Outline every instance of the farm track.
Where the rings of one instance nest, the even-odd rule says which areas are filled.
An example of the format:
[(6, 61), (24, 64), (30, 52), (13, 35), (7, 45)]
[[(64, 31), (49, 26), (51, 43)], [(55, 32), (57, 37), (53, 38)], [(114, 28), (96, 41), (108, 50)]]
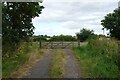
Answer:
[(77, 61), (72, 53), (72, 50), (70, 49), (64, 49), (66, 54), (66, 60), (65, 69), (65, 73), (64, 78), (80, 78), (80, 73), (79, 64), (78, 66)]
[(55, 52), (55, 50), (49, 49), (48, 54), (46, 55), (39, 61), (31, 68), (29, 73), (31, 73), (23, 78), (51, 78), (49, 77), (49, 73), (51, 66), (51, 61), (52, 57)]
[[(30, 70), (29, 72), (30, 74), (22, 78), (50, 78), (49, 74), (50, 76), (51, 64), (51, 63), (53, 56), (56, 52), (56, 49), (49, 49), (48, 54), (46, 55), (39, 61), (34, 65), (33, 66)], [(79, 78), (80, 76), (80, 72), (79, 67), (77, 63), (77, 61), (74, 56), (73, 57), (72, 50), (70, 49), (63, 49), (63, 50), (65, 54), (65, 59), (64, 70), (64, 74), (63, 78)]]

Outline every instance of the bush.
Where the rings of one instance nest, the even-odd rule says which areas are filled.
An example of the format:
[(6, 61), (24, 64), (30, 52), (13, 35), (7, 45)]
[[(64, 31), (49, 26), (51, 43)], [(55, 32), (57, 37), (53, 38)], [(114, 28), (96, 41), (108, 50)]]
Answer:
[(120, 71), (120, 59), (119, 48), (117, 43), (116, 40), (112, 39), (100, 38), (102, 39), (96, 39), (92, 40), (94, 39), (89, 40), (88, 45), (88, 49), (93, 51), (92, 52), (92, 54), (91, 52), (92, 56), (97, 56), (102, 55), (107, 56), (105, 57), (111, 61), (113, 61), (119, 68)]
[(89, 40), (88, 45), (90, 49), (96, 51), (97, 56), (99, 54), (105, 54), (110, 56), (111, 54), (111, 56), (117, 54), (118, 54), (118, 47), (117, 43), (113, 40), (110, 40), (109, 38), (109, 40), (105, 38), (100, 39), (102, 40), (98, 39), (96, 39), (92, 40), (94, 39)]
[(113, 40), (110, 39), (103, 38), (99, 39), (90, 39), (87, 45), (83, 46), (82, 46), (79, 48), (72, 49), (74, 50), (74, 53), (78, 60), (82, 69), (81, 69), (83, 73), (82, 73), (84, 77), (91, 78), (118, 78), (120, 75), (120, 69), (119, 71), (120, 65), (120, 61), (119, 57), (120, 57), (118, 50), (118, 46), (115, 40), (111, 39)]
[[(9, 56), (4, 56), (2, 59), (2, 75), (3, 73), (2, 77), (7, 77), (11, 75), (9, 74), (11, 74), (16, 70), (22, 65), (30, 58), (27, 56), (30, 51), (31, 47), (30, 49), (30, 44), (28, 43), (21, 43), (21, 45), (17, 46), (17, 50), (15, 47), (14, 49), (16, 50), (7, 52), (8, 54), (12, 54), (12, 56), (7, 55)], [(13, 48), (13, 46), (10, 47)]]

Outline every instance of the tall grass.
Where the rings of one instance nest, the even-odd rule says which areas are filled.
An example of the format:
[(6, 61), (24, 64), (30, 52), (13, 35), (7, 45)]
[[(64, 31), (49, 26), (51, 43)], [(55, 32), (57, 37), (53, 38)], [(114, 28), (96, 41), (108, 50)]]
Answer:
[(82, 70), (83, 74), (83, 77), (98, 78), (115, 78), (120, 76), (119, 66), (117, 64), (119, 59), (118, 57), (119, 55), (118, 50), (118, 46), (115, 40), (110, 40), (109, 38), (109, 40), (105, 38), (100, 39), (102, 40), (96, 39), (93, 40), (92, 38), (88, 43), (88, 44), (79, 48), (74, 48), (73, 51), (74, 49), (74, 53), (78, 60), (80, 64), (83, 71)]
[(24, 64), (30, 60), (31, 60), (31, 56), (32, 56), (32, 60), (34, 56), (32, 55), (35, 55), (39, 57), (40, 54), (41, 56), (42, 52), (38, 49), (39, 47), (38, 48), (39, 44), (37, 43), (21, 43), (17, 49), (17, 51), (16, 49), (13, 53), (13, 51), (9, 52), (9, 54), (12, 53), (10, 54), (15, 54), (10, 57), (4, 57), (2, 63), (2, 76), (3, 78), (7, 77), (5, 78), (12, 76), (12, 74), (16, 71)]
[(51, 67), (52, 65), (50, 73), (51, 78), (62, 78), (64, 74), (64, 68), (65, 60), (64, 62), (65, 56), (64, 51), (61, 49), (57, 49), (56, 53), (55, 54), (53, 60), (52, 58), (52, 63)]

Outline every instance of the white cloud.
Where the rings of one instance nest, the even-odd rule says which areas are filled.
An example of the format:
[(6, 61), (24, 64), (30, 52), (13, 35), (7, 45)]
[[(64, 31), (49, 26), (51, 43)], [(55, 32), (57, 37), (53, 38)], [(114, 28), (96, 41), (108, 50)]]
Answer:
[[(44, 8), (41, 15), (40, 13), (40, 17), (37, 17), (33, 19), (33, 23), (36, 28), (35, 33), (36, 34), (45, 34), (49, 35), (64, 34), (68, 34), (75, 35), (76, 31), (78, 32), (78, 31), (84, 27), (85, 28), (92, 29), (98, 34), (102, 33), (102, 29), (101, 31), (102, 26), (100, 24), (102, 23), (100, 22), (104, 17), (105, 15), (111, 12), (116, 8), (117, 8), (118, 4), (118, 0), (88, 0), (90, 1), (86, 0), (68, 0), (64, 1), (56, 0), (44, 0), (43, 2), (43, 6), (45, 6), (45, 10)], [(49, 24), (53, 23), (52, 24), (52, 25)], [(57, 2), (58, 1), (60, 2)]]

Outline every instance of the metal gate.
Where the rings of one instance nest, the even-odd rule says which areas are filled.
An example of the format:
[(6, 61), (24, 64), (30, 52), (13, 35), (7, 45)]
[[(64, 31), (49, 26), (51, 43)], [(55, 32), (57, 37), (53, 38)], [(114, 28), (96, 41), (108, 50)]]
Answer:
[(54, 41), (46, 42), (47, 41), (42, 41), (38, 44), (40, 44), (40, 48), (49, 48), (54, 49), (61, 48), (65, 49), (63, 48), (69, 48), (78, 47), (79, 46), (77, 41), (71, 41), (67, 42), (63, 41), (65, 42), (61, 41), (56, 41), (58, 42)]

